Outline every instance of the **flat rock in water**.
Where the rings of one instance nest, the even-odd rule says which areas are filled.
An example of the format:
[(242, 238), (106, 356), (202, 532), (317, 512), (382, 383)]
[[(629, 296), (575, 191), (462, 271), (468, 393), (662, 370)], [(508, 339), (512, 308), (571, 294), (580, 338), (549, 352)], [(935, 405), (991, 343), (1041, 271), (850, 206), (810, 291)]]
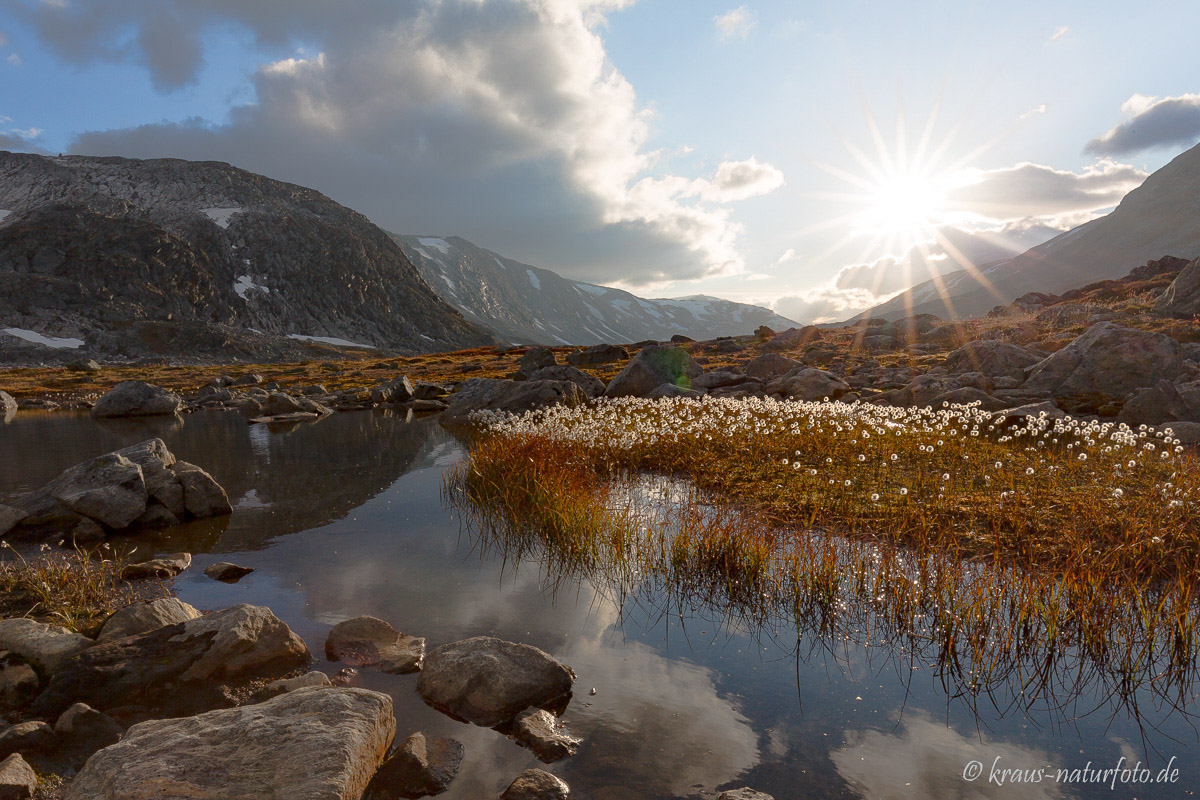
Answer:
[(570, 693), (576, 676), (572, 670), (536, 647), (513, 643), (491, 637), (475, 637), (439, 647), (429, 653), (418, 684), (418, 690), (427, 703), (457, 718), (486, 727), (493, 727), (509, 721), (527, 708), (544, 706)]
[(338, 623), (329, 632), (325, 646), (326, 656), (332, 661), (341, 661), (353, 666), (373, 668), (392, 674), (406, 674), (421, 670), (425, 655), (425, 639), (402, 634), (385, 621), (369, 616), (363, 616)]
[(506, 789), (501, 796), (501, 800), (566, 800), (569, 796), (569, 786), (561, 779), (554, 775), (539, 769), (530, 769), (520, 774)]
[(38, 787), (38, 780), (34, 771), (24, 759), (18, 754), (14, 753), (0, 762), (0, 800), (27, 800), (33, 797)]
[(392, 800), (397, 797), (416, 798), (441, 794), (446, 791), (459, 770), (464, 754), (464, 746), (458, 741), (417, 732), (408, 737), (384, 763), (374, 777), (365, 796), (367, 800)]
[(360, 797), (383, 760), (396, 729), (391, 700), (386, 694), (360, 689), (312, 688), (288, 693), (267, 702), (176, 719), (154, 720), (133, 726), (118, 743), (95, 754), (68, 787), (63, 800), (250, 800), (347, 800)]
[(93, 640), (60, 626), (47, 624), (24, 618), (0, 619), (0, 650), (5, 650), (18, 655), (44, 675), (52, 675), (61, 669), (68, 661), (96, 644)]
[(204, 570), (204, 574), (212, 579), (227, 582), (236, 582), (241, 578), (255, 571), (254, 568), (244, 567), (228, 562), (218, 562), (208, 566)]
[(551, 763), (575, 754), (582, 741), (569, 734), (554, 715), (543, 709), (530, 709), (519, 714), (513, 726), (512, 734), (514, 739), (531, 750), (543, 763)]
[(97, 638), (97, 642), (104, 642), (128, 636), (146, 633), (170, 625), (181, 623), (201, 616), (200, 612), (192, 606), (174, 597), (168, 597), (130, 605), (116, 612), (106, 620)]
[(122, 580), (133, 580), (151, 578), (170, 578), (179, 574), (190, 566), (192, 558), (190, 553), (175, 553), (146, 561), (127, 565), (122, 572)]
[(127, 381), (120, 383), (100, 398), (91, 411), (91, 415), (96, 418), (169, 415), (178, 413), (183, 406), (182, 399), (176, 394), (160, 387), (140, 381)]

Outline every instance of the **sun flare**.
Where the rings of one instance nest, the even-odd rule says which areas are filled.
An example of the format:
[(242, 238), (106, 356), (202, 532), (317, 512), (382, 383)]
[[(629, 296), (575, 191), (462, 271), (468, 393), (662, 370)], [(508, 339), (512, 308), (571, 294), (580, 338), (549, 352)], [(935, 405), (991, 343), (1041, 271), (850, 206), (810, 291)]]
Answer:
[(858, 227), (880, 234), (902, 238), (910, 238), (939, 225), (944, 214), (942, 206), (947, 194), (942, 181), (917, 173), (900, 173), (888, 176), (877, 184), (867, 198), (868, 205), (858, 223)]

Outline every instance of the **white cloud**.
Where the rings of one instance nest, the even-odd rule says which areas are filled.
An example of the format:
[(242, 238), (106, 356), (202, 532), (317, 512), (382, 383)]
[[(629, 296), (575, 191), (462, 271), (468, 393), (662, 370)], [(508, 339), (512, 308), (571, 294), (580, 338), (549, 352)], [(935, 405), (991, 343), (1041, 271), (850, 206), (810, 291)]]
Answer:
[(1024, 119), (1043, 114), (1047, 111), (1047, 104), (1039, 104), (1028, 111), (1020, 115), (1019, 119)]
[(1069, 30), (1069, 26), (1060, 26), (1051, 34), (1049, 41), (1054, 42), (1060, 40), (1068, 34)]
[(718, 31), (723, 38), (738, 38), (745, 39), (751, 30), (757, 23), (757, 15), (746, 6), (742, 5), (714, 18), (714, 23)]
[(1051, 217), (1095, 211), (1115, 206), (1123, 196), (1143, 182), (1148, 174), (1139, 168), (1107, 158), (1102, 158), (1078, 172), (1057, 169), (1044, 165), (1026, 162), (1009, 167), (986, 170), (968, 170), (960, 173), (958, 185), (949, 192), (944, 205), (945, 211), (973, 213), (993, 220), (1013, 221), (1031, 217)]
[(23, 63), (23, 59), (19, 54), (14, 52), (10, 54), (7, 58), (8, 63), (14, 66), (21, 66)]
[(795, 248), (788, 248), (776, 259), (774, 263), (776, 266), (785, 264), (798, 259), (798, 257), (794, 249)]
[(1088, 143), (1086, 152), (1101, 155), (1127, 155), (1158, 147), (1190, 147), (1200, 140), (1200, 92), (1170, 97), (1162, 97), (1134, 94), (1121, 107), (1121, 112), (1130, 118)]
[(24, 139), (35, 139), (41, 135), (45, 130), (35, 127), (23, 128), (13, 128), (8, 131), (8, 133)]
[(742, 161), (725, 161), (720, 164), (711, 180), (697, 180), (693, 185), (700, 197), (707, 201), (720, 204), (739, 201), (770, 193), (783, 186), (785, 182), (782, 172), (770, 164), (759, 162), (755, 157)]

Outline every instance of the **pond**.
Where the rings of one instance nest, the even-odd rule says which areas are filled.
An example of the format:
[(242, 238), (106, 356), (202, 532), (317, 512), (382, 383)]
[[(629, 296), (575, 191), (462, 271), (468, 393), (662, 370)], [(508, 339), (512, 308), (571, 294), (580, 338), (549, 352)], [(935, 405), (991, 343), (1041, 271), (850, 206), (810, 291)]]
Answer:
[[(162, 535), (138, 538), (139, 553), (191, 551), (195, 562), (177, 581), (178, 596), (203, 610), (245, 602), (268, 606), (306, 640), (319, 669), (332, 673), (341, 667), (323, 660), (324, 635), (338, 621), (369, 613), (405, 632), (426, 637), (429, 648), (470, 636), (491, 635), (540, 647), (575, 669), (579, 682), (564, 718), (572, 734), (585, 740), (577, 755), (546, 768), (565, 779), (580, 800), (714, 797), (720, 789), (749, 786), (783, 800), (793, 798), (1171, 798), (1191, 796), (1200, 784), (1200, 738), (1190, 716), (1194, 693), (1178, 708), (1144, 688), (1131, 693), (1132, 705), (1114, 702), (1089, 674), (1023, 703), (1018, 686), (992, 697), (969, 696), (922, 656), (820, 633), (790, 620), (751, 621), (664, 595), (651, 585), (620, 593), (598, 580), (551, 574), (541, 560), (483, 543), (443, 497), (443, 476), (465, 457), (465, 445), (432, 419), (380, 412), (349, 413), (290, 428), (252, 426), (233, 414), (199, 413), (183, 419), (96, 422), (81, 414), (23, 412), (0, 430), (0, 495), (36, 487), (86, 458), (157, 436), (181, 459), (203, 466), (227, 489), (236, 511), (226, 520), (191, 523)], [(421, 730), (463, 741), (467, 756), (445, 799), (495, 797), (521, 770), (540, 765), (530, 753), (492, 730), (461, 724), (424, 705), (416, 691), (416, 676), (390, 676), (362, 670), (353, 683), (394, 697), (399, 737)], [(215, 582), (202, 575), (207, 564), (229, 560), (257, 570), (234, 585)]]

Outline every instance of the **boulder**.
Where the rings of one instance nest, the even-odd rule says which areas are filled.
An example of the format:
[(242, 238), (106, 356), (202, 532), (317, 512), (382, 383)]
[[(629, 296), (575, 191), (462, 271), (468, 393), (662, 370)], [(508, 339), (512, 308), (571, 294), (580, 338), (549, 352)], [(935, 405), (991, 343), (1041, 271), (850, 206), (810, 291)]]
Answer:
[(396, 731), (391, 700), (387, 695), (362, 689), (340, 688), (313, 688), (292, 692), (263, 703), (210, 712), (186, 718), (147, 721), (131, 727), (120, 742), (94, 754), (67, 789), (63, 800), (188, 800), (226, 798), (279, 800), (348, 800), (360, 798), (382, 760)]
[(311, 671), (295, 677), (275, 681), (268, 684), (255, 694), (255, 699), (260, 702), (283, 694), (301, 689), (310, 688), (330, 687), (334, 684), (325, 673), (318, 671)]
[(671, 384), (662, 384), (645, 395), (645, 399), (655, 400), (659, 399), (668, 398), (697, 399), (703, 396), (703, 392), (693, 389), (684, 388)]
[(308, 663), (311, 658), (302, 640), (267, 608), (242, 605), (138, 635), (110, 640), (96, 645), (58, 671), (32, 706), (33, 714), (44, 717), (55, 716), (75, 702), (85, 702), (100, 711), (135, 704), (174, 713), (190, 713), (231, 704), (229, 688), (242, 686), (255, 679), (278, 678)]
[(29, 800), (33, 798), (38, 786), (38, 778), (34, 771), (19, 753), (14, 753), (0, 762), (0, 800)]
[(470, 421), (470, 415), (478, 411), (488, 411), (517, 414), (552, 405), (564, 405), (571, 407), (583, 404), (588, 399), (577, 384), (565, 381), (520, 381), (476, 378), (466, 381), (450, 399), (441, 421), (448, 423), (465, 423)]
[(944, 393), (933, 398), (929, 404), (936, 408), (947, 405), (965, 405), (976, 404), (984, 411), (994, 411), (1004, 408), (1005, 403), (982, 390), (974, 387), (962, 387)]
[[(702, 374), (694, 379), (691, 385), (692, 389), (709, 391), (715, 389), (730, 387), (744, 384), (752, 379), (745, 374), (729, 368), (724, 368)], [(673, 388), (678, 388), (671, 384), (664, 384)]]
[(997, 340), (977, 340), (965, 344), (948, 354), (944, 366), (949, 373), (956, 374), (977, 372), (988, 378), (1003, 376), (1023, 380), (1028, 368), (1043, 360), (1045, 355), (1011, 343)]
[(9, 726), (0, 731), (0, 758), (15, 753), (43, 752), (54, 748), (56, 740), (53, 728), (44, 721), (28, 721)]
[(399, 378), (389, 382), (381, 384), (370, 389), (370, 397), (373, 403), (381, 404), (406, 402), (416, 397), (416, 389), (408, 376), (404, 375)]
[(237, 387), (255, 386), (264, 383), (264, 379), (263, 375), (251, 373), (239, 377), (233, 380), (229, 385)]
[(747, 363), (743, 370), (746, 375), (766, 382), (782, 376), (794, 370), (804, 369), (804, 364), (798, 361), (783, 356), (773, 352), (769, 352), (761, 355)]
[(56, 739), (56, 755), (71, 764), (74, 769), (79, 769), (94, 753), (119, 741), (124, 730), (115, 720), (83, 703), (76, 703), (67, 709), (54, 724), (54, 732)]
[(254, 568), (250, 568), (227, 562), (217, 562), (210, 565), (203, 570), (205, 575), (215, 580), (226, 582), (235, 582), (239, 580), (243, 577), (255, 571)]
[(263, 415), (269, 417), (283, 416), (302, 412), (303, 410), (298, 400), (283, 392), (273, 392), (261, 403)]
[(0, 503), (0, 536), (4, 536), (29, 516), (28, 512), (17, 508)]
[(737, 789), (724, 791), (718, 796), (717, 800), (774, 800), (773, 796), (744, 787)]
[(798, 349), (821, 340), (822, 336), (821, 330), (815, 326), (809, 325), (802, 328), (790, 328), (777, 334), (763, 345), (763, 350), (774, 351)]
[(96, 644), (93, 640), (60, 626), (43, 623), (24, 618), (0, 619), (0, 649), (18, 655), (44, 676), (54, 675), (69, 661)]
[(33, 700), (39, 692), (41, 683), (35, 669), (22, 658), (12, 653), (3, 653), (0, 657), (0, 713), (6, 713), (23, 707)]
[(1067, 415), (1051, 401), (1043, 401), (1019, 406), (1001, 411), (993, 415), (993, 423), (1000, 425), (1007, 425), (1022, 424), (1032, 418), (1061, 419)]
[(190, 553), (176, 553), (136, 563), (128, 564), (122, 572), (122, 579), (126, 581), (151, 578), (170, 578), (179, 574), (190, 566), (192, 558)]
[(106, 620), (96, 640), (100, 643), (129, 636), (143, 634), (169, 625), (173, 625), (202, 617), (200, 612), (190, 605), (174, 597), (165, 597), (146, 602), (132, 604), (116, 612)]
[(408, 737), (384, 763), (374, 777), (365, 796), (365, 800), (392, 800), (397, 797), (416, 798), (441, 794), (446, 791), (459, 770), (464, 754), (464, 746), (455, 740), (417, 732)]
[(703, 370), (683, 348), (672, 346), (655, 346), (644, 347), (609, 384), (604, 393), (605, 397), (644, 397), (661, 385), (668, 384), (685, 389), (691, 388), (691, 380), (702, 374)]
[(177, 414), (183, 407), (182, 399), (176, 394), (161, 387), (140, 381), (124, 381), (99, 398), (90, 414), (95, 418), (100, 418), (167, 415)]
[(513, 724), (512, 735), (517, 742), (529, 748), (537, 758), (545, 763), (551, 763), (575, 754), (582, 741), (571, 736), (557, 718), (546, 709), (528, 709), (519, 714)]
[(519, 358), (517, 371), (519, 375), (527, 379), (534, 373), (545, 368), (555, 366), (557, 362), (553, 352), (549, 349), (544, 347), (531, 347)]
[(1179, 342), (1162, 334), (1118, 326), (1110, 322), (1101, 322), (1092, 326), (1069, 344), (1045, 359), (1034, 367), (1023, 388), (1045, 392), (1056, 397), (1087, 396), (1126, 397), (1137, 389), (1153, 385), (1163, 379), (1172, 380), (1183, 371), (1184, 365)]
[(1160, 380), (1154, 385), (1137, 391), (1124, 403), (1117, 420), (1135, 428), (1142, 424), (1157, 426), (1167, 422), (1200, 422), (1200, 386), (1193, 384), (1176, 385), (1167, 380)]
[(156, 438), (116, 451), (116, 454), (136, 464), (141, 468), (148, 498), (157, 502), (178, 517), (184, 516), (185, 511), (183, 488), (178, 478), (172, 469), (176, 464), (176, 459), (161, 439)]
[(594, 365), (614, 362), (629, 358), (629, 354), (626, 348), (611, 344), (599, 344), (569, 353), (566, 357), (568, 363), (577, 366)]
[(530, 769), (520, 774), (504, 791), (501, 796), (501, 800), (567, 800), (570, 792), (569, 787), (563, 780), (554, 775), (539, 769)]
[(125, 528), (145, 512), (148, 496), (141, 467), (118, 453), (109, 453), (82, 463), (66, 471), (47, 486), (46, 491), (55, 499), (77, 514), (93, 519), (110, 528), (117, 529)]
[(573, 671), (536, 647), (513, 643), (491, 637), (475, 637), (436, 648), (429, 653), (418, 683), (418, 691), (426, 702), (453, 717), (486, 727), (493, 727), (509, 721), (527, 708), (545, 706), (568, 695), (576, 677)]
[(174, 465), (173, 470), (183, 489), (183, 502), (187, 513), (196, 518), (205, 518), (232, 514), (232, 506), (224, 489), (203, 469), (195, 465), (181, 461)]
[(18, 410), (18, 403), (13, 397), (4, 391), (0, 391), (0, 422), (8, 422), (15, 416)]
[(528, 376), (528, 380), (535, 381), (545, 380), (558, 381), (566, 381), (576, 384), (590, 398), (595, 398), (600, 396), (604, 393), (605, 385), (603, 381), (591, 374), (569, 365), (555, 365), (537, 370)]
[(814, 368), (805, 368), (781, 381), (773, 390), (792, 400), (815, 401), (824, 399), (835, 400), (841, 397), (850, 390), (850, 386), (839, 377), (827, 371)]
[(1189, 317), (1200, 314), (1200, 259), (1195, 259), (1182, 269), (1155, 304), (1154, 309), (1161, 313)]
[(425, 655), (425, 639), (400, 633), (385, 621), (369, 616), (363, 616), (337, 623), (329, 632), (325, 646), (326, 657), (332, 662), (343, 662), (356, 667), (368, 667), (392, 674), (407, 674), (421, 670)]

